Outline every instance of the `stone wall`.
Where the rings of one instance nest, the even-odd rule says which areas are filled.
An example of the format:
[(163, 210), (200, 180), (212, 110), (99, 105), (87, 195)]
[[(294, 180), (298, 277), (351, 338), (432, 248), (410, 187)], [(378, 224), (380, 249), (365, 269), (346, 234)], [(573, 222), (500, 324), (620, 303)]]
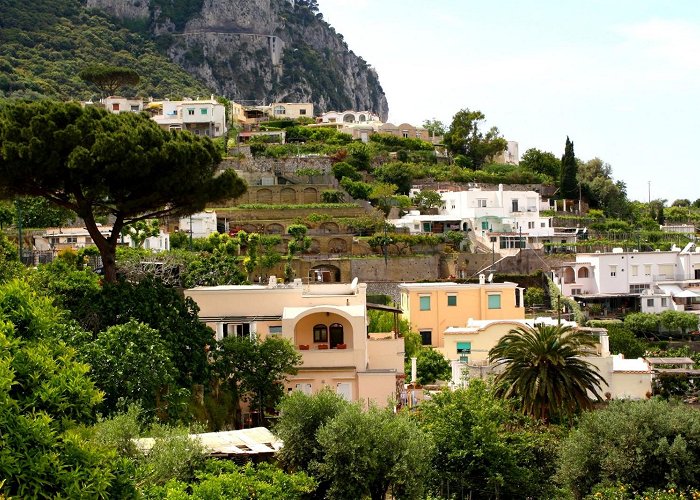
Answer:
[(359, 259), (352, 259), (351, 272), (353, 277), (357, 277), (362, 282), (380, 282), (384, 281), (391, 282), (414, 281), (427, 280), (431, 281), (439, 279), (440, 255), (429, 255), (427, 256), (417, 256), (389, 258), (386, 263), (383, 257), (379, 256)]

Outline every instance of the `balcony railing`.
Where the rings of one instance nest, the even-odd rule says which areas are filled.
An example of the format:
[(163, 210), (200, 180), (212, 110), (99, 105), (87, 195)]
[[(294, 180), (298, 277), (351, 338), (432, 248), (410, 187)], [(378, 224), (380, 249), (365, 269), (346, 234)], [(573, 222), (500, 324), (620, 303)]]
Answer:
[(318, 349), (311, 346), (308, 350), (300, 349), (300, 353), (302, 357), (302, 368), (345, 367), (350, 367), (355, 365), (355, 354), (354, 350), (349, 348), (343, 349)]

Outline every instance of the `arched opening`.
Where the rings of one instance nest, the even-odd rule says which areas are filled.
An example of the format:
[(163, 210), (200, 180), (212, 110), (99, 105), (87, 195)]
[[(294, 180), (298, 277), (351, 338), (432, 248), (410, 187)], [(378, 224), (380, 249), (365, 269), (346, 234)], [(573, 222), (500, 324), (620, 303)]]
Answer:
[(565, 267), (563, 271), (564, 284), (565, 283), (566, 284), (575, 282), (575, 272), (573, 268), (571, 267)]
[(280, 198), (282, 203), (295, 203), (296, 201), (296, 192), (294, 189), (290, 188), (283, 188), (280, 192)]
[(320, 242), (316, 239), (311, 239), (311, 244), (308, 250), (307, 251), (308, 254), (316, 254), (320, 253)]
[(276, 223), (272, 223), (267, 226), (266, 232), (269, 234), (283, 234), (284, 232), (284, 226), (280, 224)]
[(365, 122), (366, 120), (366, 116), (364, 114), (360, 114), (359, 117), (359, 122)]
[(303, 194), (303, 199), (304, 197), (303, 203), (316, 203), (318, 200), (318, 193), (317, 189), (309, 187), (308, 187), (304, 189)]
[(258, 227), (255, 226), (251, 224), (244, 224), (241, 229), (244, 231), (249, 234), (258, 232)]
[(344, 336), (343, 327), (340, 323), (335, 323), (330, 325), (329, 329), (330, 345), (330, 349), (336, 348), (340, 344), (344, 344)]
[(347, 113), (349, 114), (344, 115), (343, 120), (343, 122), (347, 123), (351, 123), (355, 122), (355, 118), (354, 115)]
[(325, 222), (321, 223), (320, 228), (324, 233), (338, 233), (339, 231), (339, 227), (337, 223), (333, 222)]
[(578, 270), (578, 278), (580, 279), (585, 278), (589, 278), (589, 271), (587, 267), (583, 267)]
[(281, 115), (285, 115), (286, 113), (286, 109), (285, 107), (281, 105), (278, 105), (274, 107), (274, 115), (278, 116)]
[[(341, 274), (339, 268), (331, 265), (320, 265), (311, 268), (310, 275), (315, 281), (319, 281), (329, 283), (335, 283), (340, 282)], [(319, 280), (318, 278), (322, 278)]]
[(338, 254), (343, 253), (347, 253), (348, 247), (346, 240), (339, 238), (334, 238), (329, 241), (328, 245), (328, 249), (329, 253), (336, 253)]
[(269, 189), (261, 189), (257, 191), (256, 199), (257, 197), (257, 202), (262, 203), (268, 203), (272, 202), (272, 191)]

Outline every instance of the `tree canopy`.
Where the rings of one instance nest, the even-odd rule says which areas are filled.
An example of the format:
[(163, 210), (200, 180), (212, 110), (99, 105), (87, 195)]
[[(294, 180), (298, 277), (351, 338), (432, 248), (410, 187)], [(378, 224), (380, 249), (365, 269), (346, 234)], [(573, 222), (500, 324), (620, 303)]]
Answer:
[[(238, 197), (245, 189), (245, 183), (230, 169), (217, 176), (217, 167), (221, 157), (211, 140), (186, 133), (166, 132), (145, 115), (132, 113), (114, 114), (93, 107), (81, 108), (78, 104), (39, 101), (7, 103), (0, 108), (0, 197), (41, 196), (61, 207), (71, 210), (81, 217), (101, 255), (107, 282), (116, 280), (115, 251), (123, 227), (136, 221), (170, 215), (181, 215), (202, 210), (208, 202)], [(100, 215), (110, 215), (114, 222), (109, 236), (102, 235), (95, 219)]]
[(133, 69), (124, 67), (107, 65), (90, 65), (82, 70), (79, 74), (80, 78), (87, 82), (94, 84), (104, 96), (114, 95), (118, 89), (126, 85), (135, 85), (139, 83), (140, 79), (139, 74)]
[(592, 404), (590, 393), (595, 398), (600, 399), (598, 392), (603, 381), (594, 366), (580, 358), (586, 351), (594, 346), (594, 339), (588, 333), (565, 326), (558, 325), (554, 326), (540, 323), (534, 327), (523, 327), (512, 330), (500, 339), (498, 343), (489, 353), (489, 360), (503, 366), (504, 370), (496, 376), (497, 394), (507, 397), (514, 397), (520, 402), (523, 412), (547, 423), (552, 415), (571, 415), (581, 408), (590, 408)]
[(561, 161), (560, 188), (560, 194), (562, 198), (569, 199), (574, 199), (578, 198), (579, 192), (577, 178), (577, 171), (578, 167), (576, 158), (575, 157), (573, 140), (572, 142), (567, 135), (564, 154)]
[(464, 155), (466, 166), (472, 169), (480, 169), (485, 162), (490, 158), (505, 150), (508, 142), (501, 136), (497, 127), (492, 127), (485, 134), (479, 130), (479, 124), (485, 120), (485, 115), (480, 111), (471, 111), (467, 109), (462, 109), (455, 114), (449, 129), (444, 137), (444, 144), (453, 155)]

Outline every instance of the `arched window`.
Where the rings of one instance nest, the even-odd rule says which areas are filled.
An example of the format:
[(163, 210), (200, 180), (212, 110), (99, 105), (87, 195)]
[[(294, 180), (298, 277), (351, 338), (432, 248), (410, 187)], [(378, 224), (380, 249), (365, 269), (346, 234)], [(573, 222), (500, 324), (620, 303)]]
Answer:
[(330, 347), (333, 348), (340, 344), (344, 344), (344, 336), (343, 327), (340, 323), (335, 323), (330, 325), (329, 329), (330, 333)]
[(583, 267), (578, 270), (578, 278), (589, 278), (589, 271), (587, 267)]
[(328, 330), (325, 324), (316, 324), (313, 329), (313, 340), (315, 343), (324, 342), (328, 342)]
[(278, 105), (274, 107), (274, 112), (273, 110), (274, 115), (284, 115), (286, 114), (286, 110), (284, 106)]

